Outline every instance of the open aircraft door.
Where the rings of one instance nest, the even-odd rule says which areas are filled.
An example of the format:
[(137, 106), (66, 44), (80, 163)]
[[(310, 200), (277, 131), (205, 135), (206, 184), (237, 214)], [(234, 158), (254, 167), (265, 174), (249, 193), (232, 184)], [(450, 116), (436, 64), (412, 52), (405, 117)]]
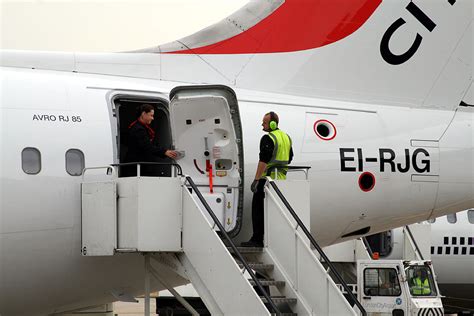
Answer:
[(240, 230), (242, 219), (243, 193), (243, 153), (241, 125), (237, 99), (234, 91), (226, 86), (216, 85), (208, 86), (183, 86), (174, 88), (170, 94), (170, 111), (171, 129), (174, 148), (181, 154), (177, 162), (181, 165), (184, 174), (191, 176), (206, 200), (229, 234), (234, 237)]

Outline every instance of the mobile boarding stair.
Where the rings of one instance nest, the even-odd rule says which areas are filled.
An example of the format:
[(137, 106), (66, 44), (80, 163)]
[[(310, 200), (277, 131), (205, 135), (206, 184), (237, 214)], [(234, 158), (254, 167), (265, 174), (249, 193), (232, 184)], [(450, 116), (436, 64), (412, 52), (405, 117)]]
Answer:
[[(197, 185), (191, 177), (183, 175), (179, 165), (173, 164), (175, 171), (173, 177), (141, 177), (138, 164), (137, 177), (118, 178), (118, 165), (86, 169), (83, 174), (82, 191), (82, 255), (87, 256), (111, 256), (126, 253), (144, 254), (145, 258), (145, 314), (149, 316), (149, 291), (158, 284), (167, 288), (192, 315), (198, 315), (197, 311), (174, 290), (172, 284), (176, 277), (181, 277), (191, 282), (212, 315), (366, 315), (365, 311), (354, 295), (346, 299), (330, 276), (330, 271), (348, 292), (352, 293), (307, 229), (305, 223), (309, 223), (309, 180), (304, 180), (268, 181), (266, 187), (265, 211), (272, 216), (265, 216), (265, 248), (237, 248), (201, 192), (203, 185)], [(317, 250), (321, 259), (325, 261), (326, 269), (310, 247), (312, 246)], [(150, 276), (154, 277), (158, 283), (153, 283)], [(103, 169), (107, 170), (107, 175), (103, 176)], [(292, 205), (300, 212), (295, 212)]]

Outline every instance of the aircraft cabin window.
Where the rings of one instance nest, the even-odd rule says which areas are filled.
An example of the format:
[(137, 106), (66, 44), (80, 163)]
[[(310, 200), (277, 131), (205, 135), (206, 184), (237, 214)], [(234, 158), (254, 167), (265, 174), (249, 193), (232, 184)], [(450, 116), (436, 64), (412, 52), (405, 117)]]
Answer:
[(85, 167), (85, 161), (83, 152), (77, 149), (69, 149), (66, 153), (66, 170), (69, 175), (74, 176), (78, 176), (82, 175), (83, 170)]
[(29, 147), (23, 149), (22, 154), (22, 168), (25, 173), (33, 175), (38, 174), (41, 170), (41, 154), (39, 150), (35, 148)]
[(457, 217), (455, 213), (451, 214), (448, 214), (447, 217), (447, 221), (452, 224), (456, 223), (457, 221)]
[(470, 224), (474, 224), (474, 209), (470, 209), (469, 211), (468, 209), (468, 220)]

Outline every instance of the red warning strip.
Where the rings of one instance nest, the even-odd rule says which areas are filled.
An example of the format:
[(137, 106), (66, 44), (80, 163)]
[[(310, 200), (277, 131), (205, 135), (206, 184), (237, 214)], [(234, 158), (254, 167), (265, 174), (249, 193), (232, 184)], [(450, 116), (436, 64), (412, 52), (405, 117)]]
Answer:
[(180, 51), (170, 52), (176, 54), (243, 54), (266, 53), (289, 52), (310, 49), (324, 46), (340, 40), (350, 35), (362, 26), (376, 10), (383, 0), (286, 0), (281, 6), (270, 15), (249, 29), (231, 38), (209, 45)]
[(207, 159), (206, 162), (206, 170), (209, 174), (209, 183), (210, 193), (213, 193), (213, 169), (212, 164), (211, 164), (209, 159)]
[(213, 193), (213, 169), (212, 165), (209, 165), (209, 170), (208, 168), (209, 176), (209, 185), (210, 193)]

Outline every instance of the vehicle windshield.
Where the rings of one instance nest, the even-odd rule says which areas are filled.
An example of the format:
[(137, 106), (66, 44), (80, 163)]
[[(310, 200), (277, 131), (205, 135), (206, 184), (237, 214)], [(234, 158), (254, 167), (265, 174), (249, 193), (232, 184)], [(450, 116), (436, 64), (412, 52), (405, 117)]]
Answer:
[(410, 288), (410, 292), (412, 296), (437, 296), (436, 287), (434, 281), (432, 272), (430, 268), (431, 267), (418, 265), (419, 266), (409, 266), (407, 270), (407, 278)]

